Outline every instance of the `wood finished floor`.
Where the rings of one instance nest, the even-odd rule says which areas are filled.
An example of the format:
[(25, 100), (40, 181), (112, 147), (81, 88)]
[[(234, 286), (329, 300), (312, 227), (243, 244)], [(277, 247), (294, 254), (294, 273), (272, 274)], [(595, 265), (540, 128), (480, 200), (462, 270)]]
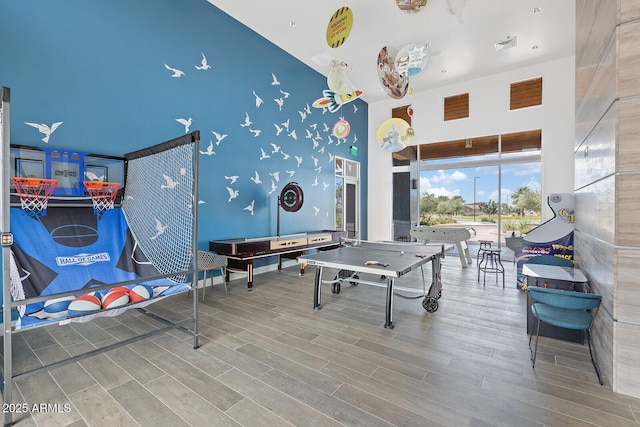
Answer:
[[(256, 276), (254, 291), (247, 292), (243, 279), (233, 281), (226, 296), (221, 285), (208, 290), (199, 312), (200, 349), (192, 349), (192, 336), (175, 330), (19, 381), (14, 389), (14, 403), (59, 404), (61, 413), (34, 412), (14, 415), (15, 425), (60, 426), (219, 426), (536, 426), (640, 426), (640, 400), (624, 396), (599, 385), (585, 346), (542, 337), (535, 372), (530, 365), (525, 315), (525, 295), (515, 289), (515, 267), (507, 261), (506, 288), (488, 276), (486, 286), (477, 283), (475, 265), (462, 270), (458, 257), (444, 259), (442, 278), (444, 290), (439, 309), (430, 315), (422, 308), (420, 299), (395, 298), (394, 330), (384, 328), (384, 288), (343, 285), (340, 295), (332, 295), (329, 286), (323, 286), (323, 310), (312, 310), (314, 268), (301, 278), (296, 267)], [(131, 310), (116, 318), (103, 317), (88, 323), (39, 328), (14, 335), (15, 370), (19, 372), (125, 338), (158, 326), (141, 313)], [(151, 309), (177, 320), (191, 313), (190, 296), (179, 295), (152, 305)], [(397, 284), (414, 287), (420, 276), (412, 272)]]

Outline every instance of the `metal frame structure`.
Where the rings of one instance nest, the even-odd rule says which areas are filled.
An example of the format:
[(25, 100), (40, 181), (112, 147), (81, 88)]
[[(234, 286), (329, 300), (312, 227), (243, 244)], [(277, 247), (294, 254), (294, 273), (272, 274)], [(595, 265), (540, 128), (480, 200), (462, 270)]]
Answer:
[[(0, 163), (1, 167), (0, 184), (0, 229), (2, 240), (2, 264), (3, 304), (2, 308), (3, 328), (3, 346), (4, 366), (1, 374), (3, 402), (12, 402), (13, 382), (43, 371), (47, 371), (153, 336), (174, 329), (181, 329), (193, 336), (193, 349), (198, 348), (198, 301), (197, 292), (193, 292), (193, 317), (176, 323), (163, 318), (142, 308), (137, 309), (166, 325), (164, 327), (79, 355), (17, 374), (13, 372), (12, 345), (12, 334), (19, 331), (14, 328), (11, 318), (12, 310), (20, 305), (42, 301), (50, 298), (76, 294), (77, 290), (44, 297), (40, 296), (19, 301), (12, 301), (10, 289), (10, 252), (13, 241), (13, 236), (10, 230), (10, 170), (9, 166), (10, 156), (10, 88), (0, 86)], [(142, 155), (183, 144), (193, 144), (194, 200), (198, 200), (199, 143), (200, 135), (198, 130), (189, 134), (137, 152)], [(181, 275), (189, 275), (191, 279), (191, 288), (196, 290), (199, 270), (197, 257), (192, 257), (191, 266), (188, 270), (96, 287), (95, 290), (107, 289), (114, 286), (122, 286)], [(193, 215), (192, 253), (196, 254), (198, 250), (197, 245), (198, 203), (192, 203)], [(12, 425), (12, 414), (6, 410), (4, 417), (4, 425)]]

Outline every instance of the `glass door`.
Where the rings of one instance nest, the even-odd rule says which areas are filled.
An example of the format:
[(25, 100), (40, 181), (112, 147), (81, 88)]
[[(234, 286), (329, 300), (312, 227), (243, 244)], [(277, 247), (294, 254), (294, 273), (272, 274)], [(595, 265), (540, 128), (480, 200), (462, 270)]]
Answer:
[(360, 234), (359, 223), (360, 219), (359, 204), (360, 197), (359, 180), (359, 163), (345, 159), (339, 158), (335, 158), (335, 165), (336, 192), (335, 203), (335, 220), (336, 230), (342, 230), (347, 232), (347, 237), (352, 238), (360, 238)]

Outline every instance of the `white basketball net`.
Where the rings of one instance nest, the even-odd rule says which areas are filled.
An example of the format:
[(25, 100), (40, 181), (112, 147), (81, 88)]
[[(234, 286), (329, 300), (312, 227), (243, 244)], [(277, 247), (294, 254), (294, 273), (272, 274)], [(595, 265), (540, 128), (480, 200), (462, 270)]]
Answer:
[(36, 218), (45, 216), (49, 198), (53, 192), (57, 184), (57, 180), (35, 179), (15, 177), (11, 179), (20, 199), (22, 208), (24, 212)]
[(116, 194), (120, 186), (120, 184), (116, 182), (99, 182), (85, 181), (85, 187), (91, 197), (94, 211), (94, 212), (99, 218), (107, 211), (113, 209)]
[[(189, 143), (128, 161), (125, 194), (122, 203), (123, 210), (131, 231), (144, 254), (162, 274), (189, 270), (191, 265), (194, 227), (193, 198), (195, 182), (194, 173), (195, 144)], [(172, 279), (184, 283), (187, 277), (181, 276)]]

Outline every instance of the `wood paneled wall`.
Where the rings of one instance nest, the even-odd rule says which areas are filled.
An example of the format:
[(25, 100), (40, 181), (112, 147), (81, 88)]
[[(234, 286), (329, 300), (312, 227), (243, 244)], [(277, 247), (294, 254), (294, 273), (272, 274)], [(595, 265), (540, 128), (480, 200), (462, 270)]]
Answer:
[(603, 305), (595, 326), (596, 346), (602, 370), (614, 391), (640, 398), (640, 280), (640, 236), (638, 214), (640, 210), (640, 0), (576, 0), (576, 100), (575, 203), (576, 215), (575, 251), (577, 263), (587, 276), (593, 289), (603, 295)]

